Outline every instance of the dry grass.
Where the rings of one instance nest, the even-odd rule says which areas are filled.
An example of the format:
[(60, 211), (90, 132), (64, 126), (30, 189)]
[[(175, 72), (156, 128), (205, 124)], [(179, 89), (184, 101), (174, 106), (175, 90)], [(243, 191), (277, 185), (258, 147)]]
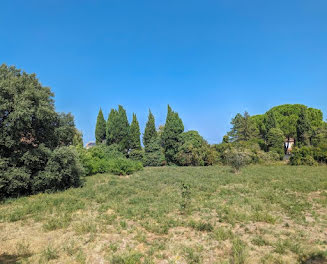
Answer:
[[(208, 167), (182, 168), (176, 167), (148, 168), (127, 178), (107, 174), (88, 177), (85, 187), (59, 193), (38, 195), (5, 201), (0, 206), (0, 263), (200, 263), (326, 263), (327, 225), (327, 167), (293, 167), (285, 166), (250, 166), (235, 176), (228, 167)], [(182, 196), (181, 184), (190, 186), (190, 193)]]

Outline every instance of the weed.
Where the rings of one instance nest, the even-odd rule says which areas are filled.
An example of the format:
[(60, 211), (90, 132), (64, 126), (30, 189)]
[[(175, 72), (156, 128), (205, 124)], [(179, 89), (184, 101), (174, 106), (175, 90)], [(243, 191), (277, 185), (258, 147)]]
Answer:
[(46, 262), (52, 260), (57, 259), (59, 257), (59, 253), (58, 253), (57, 249), (53, 248), (51, 245), (47, 245), (49, 246), (42, 252), (41, 256)]
[(232, 239), (234, 237), (233, 232), (229, 229), (222, 227), (218, 227), (217, 230), (216, 228), (212, 234), (212, 236), (215, 240), (220, 241), (224, 241), (228, 239)]
[(184, 250), (184, 255), (187, 261), (187, 263), (192, 264), (201, 263), (201, 257), (199, 253), (200, 252), (195, 251), (194, 249), (189, 247), (185, 247)]
[(198, 231), (201, 231), (212, 232), (214, 228), (213, 227), (211, 223), (202, 222), (202, 221), (197, 222), (192, 220), (192, 221), (189, 222), (189, 226)]
[(232, 241), (231, 259), (231, 263), (236, 264), (241, 264), (245, 263), (247, 256), (247, 250), (246, 245), (243, 241), (238, 238), (237, 238)]
[(182, 214), (185, 214), (186, 212), (189, 208), (191, 200), (191, 195), (190, 186), (188, 184), (182, 183), (180, 188), (181, 192), (180, 210)]
[(118, 255), (114, 255), (111, 259), (111, 264), (139, 264), (141, 263), (141, 259), (143, 256), (144, 255), (138, 252), (128, 252)]

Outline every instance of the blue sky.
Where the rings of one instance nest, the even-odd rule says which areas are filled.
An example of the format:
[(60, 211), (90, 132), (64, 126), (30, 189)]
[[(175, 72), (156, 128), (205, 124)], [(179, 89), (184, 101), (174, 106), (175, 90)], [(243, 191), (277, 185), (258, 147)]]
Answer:
[(263, 113), (273, 106), (286, 103), (300, 103), (321, 109), (327, 114), (327, 0), (306, 1), (296, 0), (285, 1), (203, 0), (196, 1), (190, 0), (143, 1), (127, 0), (87, 1), (51, 0), (27, 1), (3, 0), (0, 9), (0, 56), (1, 62), (16, 66), (30, 73), (36, 72), (43, 85), (49, 86), (54, 91), (57, 111), (71, 112), (75, 117), (77, 126), (83, 133), (85, 142), (93, 140), (96, 117), (101, 106), (106, 118), (111, 108), (121, 104), (126, 108), (130, 120), (134, 111), (137, 115), (143, 131), (149, 107), (155, 115), (157, 125), (164, 124), (168, 103), (180, 114), (186, 130), (196, 129), (211, 143), (219, 143), (230, 126), (230, 120), (238, 112), (248, 111), (251, 115)]

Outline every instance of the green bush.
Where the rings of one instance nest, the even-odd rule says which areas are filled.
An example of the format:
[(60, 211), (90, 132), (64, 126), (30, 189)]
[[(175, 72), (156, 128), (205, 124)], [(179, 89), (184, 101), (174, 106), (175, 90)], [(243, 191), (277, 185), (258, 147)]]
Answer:
[(9, 165), (7, 161), (3, 159), (0, 159), (0, 199), (2, 199), (6, 197), (16, 197), (20, 195), (28, 194), (30, 190), (30, 173), (23, 167), (17, 168), (19, 167), (9, 167)]
[(293, 165), (308, 165), (313, 166), (311, 165), (316, 165), (317, 163), (314, 159), (314, 148), (305, 146), (301, 148), (294, 148), (292, 152), (292, 155), (290, 159), (290, 164)]
[(108, 172), (119, 175), (127, 175), (142, 169), (143, 167), (141, 162), (126, 158), (124, 154), (119, 151), (117, 145), (112, 145), (108, 146), (103, 144), (104, 145), (99, 145), (87, 150), (79, 148), (79, 155), (86, 173), (86, 175), (90, 175), (98, 173), (104, 173)]
[(214, 148), (211, 148), (209, 144), (201, 137), (197, 131), (188, 131), (183, 133), (179, 135), (180, 146), (178, 147), (178, 151), (175, 157), (177, 164), (183, 166), (203, 166), (212, 165), (218, 162), (219, 157), (217, 153)]
[(109, 159), (108, 166), (108, 172), (110, 172), (116, 175), (128, 175), (140, 170), (142, 170), (143, 166), (141, 162), (139, 162), (131, 160), (124, 158), (118, 158), (110, 160)]
[(109, 172), (110, 170), (108, 161), (112, 159), (119, 158), (125, 158), (125, 155), (118, 150), (118, 146), (114, 144), (109, 146), (102, 144), (91, 148), (87, 150), (83, 148), (78, 148), (78, 150), (79, 156), (82, 162), (86, 175), (90, 175), (98, 173), (102, 173)]
[(77, 154), (74, 148), (70, 147), (59, 147), (53, 151), (48, 161), (44, 170), (39, 172), (32, 182), (32, 187), (33, 193), (46, 190), (51, 191), (63, 190), (68, 188), (72, 186), (77, 187), (81, 185), (82, 183), (80, 176), (84, 174), (84, 170), (81, 164)]
[(227, 164), (231, 166), (235, 172), (235, 173), (239, 172), (241, 168), (245, 166), (251, 162), (251, 152), (244, 150), (233, 148), (231, 149), (226, 151), (226, 155), (225, 153)]
[[(84, 171), (77, 154), (73, 147), (59, 147), (52, 152), (48, 152), (49, 156), (44, 157), (45, 164), (44, 169), (34, 171), (28, 167), (33, 167), (32, 165), (39, 160), (38, 155), (26, 154), (25, 152), (25, 166), (19, 167), (10, 166), (7, 159), (0, 159), (0, 198), (11, 197), (46, 191), (64, 190), (70, 187), (79, 187), (82, 183), (81, 176), (83, 176)], [(31, 157), (35, 157), (34, 161)]]

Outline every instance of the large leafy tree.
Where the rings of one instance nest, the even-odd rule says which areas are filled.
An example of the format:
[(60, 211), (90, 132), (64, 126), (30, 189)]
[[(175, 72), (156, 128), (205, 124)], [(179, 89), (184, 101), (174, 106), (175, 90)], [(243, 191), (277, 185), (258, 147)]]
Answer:
[(281, 129), (287, 138), (293, 137), (297, 137), (297, 124), (301, 111), (306, 110), (308, 120), (312, 128), (318, 128), (322, 126), (324, 122), (323, 121), (323, 115), (321, 110), (306, 107), (305, 105), (297, 104), (287, 104), (274, 107), (268, 111), (274, 113), (276, 119), (277, 127)]
[[(15, 196), (30, 193), (34, 191), (42, 191), (49, 188), (43, 180), (37, 177), (47, 168), (51, 166), (50, 161), (53, 156), (53, 151), (58, 148), (58, 154), (55, 158), (57, 163), (61, 170), (55, 177), (58, 184), (52, 189), (63, 189), (71, 186), (70, 177), (77, 177), (74, 186), (82, 172), (75, 154), (70, 148), (64, 147), (73, 144), (76, 130), (72, 114), (55, 113), (53, 94), (49, 88), (42, 86), (34, 74), (28, 74), (19, 70), (14, 67), (9, 67), (1, 64), (0, 69), (0, 198), (6, 196)], [(61, 154), (63, 152), (69, 156), (73, 162), (65, 163)], [(36, 184), (36, 180), (41, 187), (36, 190), (33, 189)], [(77, 173), (73, 176), (71, 173), (73, 169)], [(66, 149), (62, 151), (59, 150), (62, 147)]]
[(182, 121), (177, 112), (172, 111), (171, 107), (168, 104), (168, 109), (166, 121), (163, 133), (162, 134), (162, 143), (164, 148), (166, 161), (171, 164), (172, 163), (176, 164), (177, 163), (176, 158), (175, 156), (178, 151), (178, 149), (180, 145), (180, 140), (179, 136), (184, 130), (184, 126)]
[(151, 141), (157, 137), (157, 133), (155, 125), (155, 119), (151, 111), (152, 110), (149, 110), (148, 121), (147, 121), (143, 136), (143, 143), (145, 147), (151, 142), (149, 141)]
[(258, 131), (254, 122), (250, 117), (250, 115), (246, 111), (243, 116), (239, 113), (231, 120), (232, 127), (231, 131), (228, 134), (232, 142), (233, 141), (247, 141), (251, 139), (256, 138), (258, 135)]
[(140, 131), (139, 123), (137, 119), (136, 114), (133, 113), (133, 117), (132, 122), (130, 126), (130, 149), (132, 150), (136, 150), (136, 149), (140, 150), (141, 149), (140, 134), (141, 134)]
[(179, 147), (176, 155), (176, 159), (179, 165), (186, 166), (200, 166), (209, 165), (210, 161), (211, 152), (210, 151), (209, 144), (201, 137), (197, 131), (187, 131), (179, 135), (181, 145)]
[(97, 118), (96, 127), (95, 132), (96, 144), (101, 144), (105, 142), (106, 138), (106, 122), (103, 115), (102, 109), (100, 108)]

